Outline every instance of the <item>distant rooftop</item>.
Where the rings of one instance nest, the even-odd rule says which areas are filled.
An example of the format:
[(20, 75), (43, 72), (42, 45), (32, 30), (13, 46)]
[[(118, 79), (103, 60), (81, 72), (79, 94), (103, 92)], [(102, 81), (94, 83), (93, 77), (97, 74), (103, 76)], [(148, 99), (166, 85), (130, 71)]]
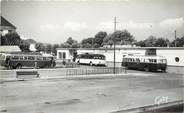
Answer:
[(14, 29), (15, 31), (16, 28), (13, 24), (8, 21), (3, 17), (1, 15), (0, 22), (1, 20), (0, 26), (0, 30), (5, 29)]

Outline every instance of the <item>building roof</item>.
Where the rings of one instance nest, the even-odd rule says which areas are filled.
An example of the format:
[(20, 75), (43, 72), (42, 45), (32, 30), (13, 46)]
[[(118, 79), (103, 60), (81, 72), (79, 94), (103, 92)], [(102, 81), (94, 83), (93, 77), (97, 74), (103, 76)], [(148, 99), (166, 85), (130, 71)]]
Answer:
[(3, 53), (10, 52), (21, 52), (20, 48), (17, 46), (0, 46), (0, 52), (5, 52)]
[(0, 26), (0, 30), (3, 29), (14, 29), (15, 31), (16, 28), (13, 24), (8, 21), (3, 17), (1, 15), (0, 22), (1, 20)]

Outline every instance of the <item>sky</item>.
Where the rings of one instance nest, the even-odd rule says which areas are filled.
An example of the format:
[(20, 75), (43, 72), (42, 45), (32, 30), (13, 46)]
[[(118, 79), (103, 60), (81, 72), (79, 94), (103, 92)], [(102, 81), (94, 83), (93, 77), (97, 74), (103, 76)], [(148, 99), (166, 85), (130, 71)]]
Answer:
[(158, 37), (162, 37), (167, 38), (172, 41), (174, 38), (174, 30), (176, 30), (178, 37), (184, 36), (184, 0), (1, 0), (1, 15), (17, 27), (17, 31), (21, 38), (26, 39), (31, 38), (39, 42), (50, 43), (56, 43), (60, 44), (66, 41), (69, 36), (76, 40), (80, 42), (83, 38), (93, 37), (100, 31), (104, 31), (109, 34), (114, 32), (114, 17), (118, 18), (117, 19), (117, 25), (116, 30), (122, 30), (126, 29), (134, 36), (136, 40), (143, 40), (147, 38), (151, 35)]

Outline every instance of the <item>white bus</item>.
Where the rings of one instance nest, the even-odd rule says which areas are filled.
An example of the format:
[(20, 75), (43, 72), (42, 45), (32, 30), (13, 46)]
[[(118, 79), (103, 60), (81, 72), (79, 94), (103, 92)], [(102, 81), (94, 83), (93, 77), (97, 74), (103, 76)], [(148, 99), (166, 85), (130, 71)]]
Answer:
[(86, 54), (81, 54), (77, 55), (76, 62), (79, 64), (88, 64), (92, 66), (93, 65), (101, 65), (105, 66), (106, 64), (106, 59), (104, 55), (100, 54), (94, 54), (84, 53)]
[(164, 72), (166, 71), (167, 67), (167, 61), (165, 57), (161, 56), (155, 56), (157, 55), (153, 56), (148, 55), (146, 56), (126, 56), (124, 57), (122, 62), (122, 66), (124, 66), (128, 68), (134, 69), (138, 69), (148, 71), (155, 71), (160, 70)]

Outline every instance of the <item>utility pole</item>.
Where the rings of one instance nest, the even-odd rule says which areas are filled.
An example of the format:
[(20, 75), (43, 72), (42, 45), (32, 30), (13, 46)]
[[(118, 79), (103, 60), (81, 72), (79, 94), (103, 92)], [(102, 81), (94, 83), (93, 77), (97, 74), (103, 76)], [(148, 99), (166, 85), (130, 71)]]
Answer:
[(175, 48), (177, 46), (176, 41), (176, 30), (174, 31), (175, 33), (175, 42), (174, 40), (175, 44)]
[[(114, 42), (113, 40), (114, 44), (114, 67), (113, 72), (115, 75), (116, 71), (115, 73), (116, 64), (115, 66), (116, 58), (116, 51), (115, 53), (116, 47), (115, 49), (116, 44), (115, 37), (114, 38)], [(116, 30), (116, 23), (117, 25), (116, 18), (116, 17), (114, 17), (114, 34)]]

